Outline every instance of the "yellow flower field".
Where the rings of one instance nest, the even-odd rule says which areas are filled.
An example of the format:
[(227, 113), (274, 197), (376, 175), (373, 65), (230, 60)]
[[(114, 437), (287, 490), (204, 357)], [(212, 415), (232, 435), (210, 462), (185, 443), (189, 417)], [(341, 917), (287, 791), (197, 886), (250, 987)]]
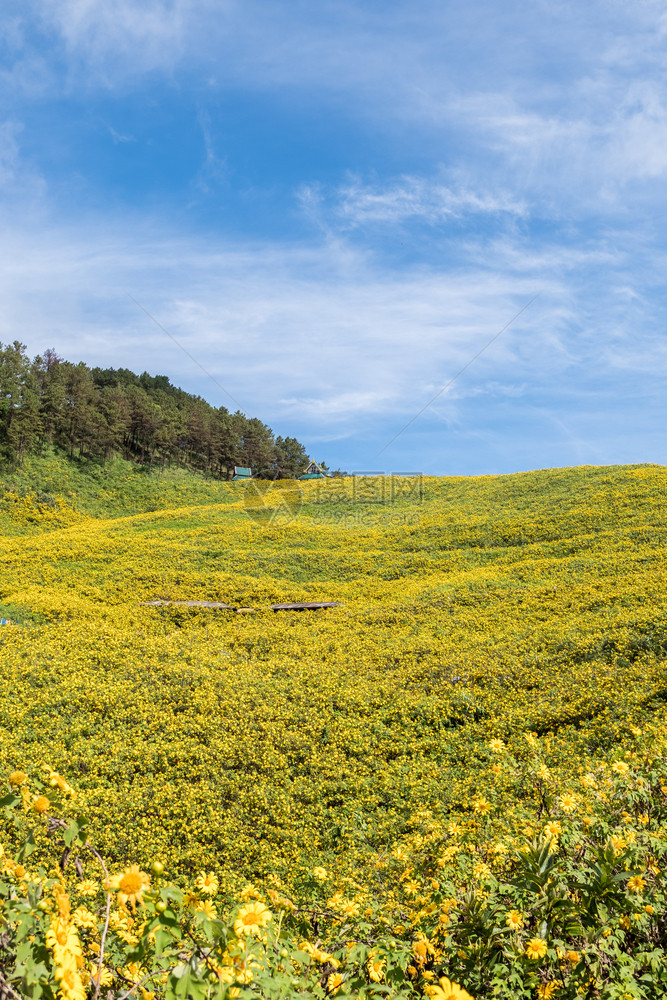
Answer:
[[(232, 905), (249, 883), (260, 886), (233, 918), (262, 933), (276, 907), (267, 891), (295, 894), (307, 883), (342, 921), (362, 921), (379, 900), (410, 949), (414, 995), (452, 996), (475, 992), (462, 976), (478, 945), (459, 947), (458, 969), (439, 959), (465, 892), (484, 886), (487, 897), (516, 852), (541, 839), (552, 854), (594, 825), (653, 744), (659, 749), (667, 694), (667, 569), (665, 565), (667, 469), (651, 466), (540, 471), (504, 477), (428, 478), (419, 484), (342, 480), (273, 484), (257, 498), (242, 485), (199, 481), (192, 504), (186, 486), (152, 485), (155, 510), (126, 514), (119, 504), (97, 517), (62, 492), (49, 504), (12, 495), (0, 503), (0, 524), (6, 525), (0, 588), (0, 613), (15, 623), (0, 629), (0, 773), (48, 771), (73, 785), (75, 806), (89, 818), (97, 849), (115, 871), (135, 872), (116, 882), (129, 902), (141, 900), (154, 861), (213, 919), (220, 900)], [(533, 983), (525, 996), (555, 995), (555, 980), (538, 972), (551, 944), (510, 897), (496, 919)], [(648, 849), (648, 833), (662, 834), (625, 805), (628, 821), (608, 830), (621, 851)], [(629, 869), (627, 920), (648, 920), (648, 873)], [(382, 991), (388, 953), (369, 951), (362, 964), (369, 987)], [(272, 603), (335, 600), (339, 607), (312, 612), (271, 611)], [(345, 994), (345, 973), (324, 961), (322, 995)], [(224, 602), (233, 610), (141, 605), (155, 600)], [(554, 968), (580, 968), (553, 952)], [(238, 977), (224, 988), (252, 989)]]

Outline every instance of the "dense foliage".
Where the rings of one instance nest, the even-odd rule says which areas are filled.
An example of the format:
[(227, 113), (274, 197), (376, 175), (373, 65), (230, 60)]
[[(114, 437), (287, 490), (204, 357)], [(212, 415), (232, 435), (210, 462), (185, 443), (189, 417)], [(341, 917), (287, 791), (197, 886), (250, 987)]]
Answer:
[(137, 375), (126, 369), (91, 369), (82, 362), (75, 365), (60, 358), (51, 349), (31, 362), (22, 344), (0, 345), (0, 464), (9, 465), (20, 463), (28, 454), (42, 451), (45, 446), (57, 444), (72, 456), (96, 458), (106, 462), (115, 454), (160, 469), (175, 466), (200, 470), (221, 478), (229, 478), (235, 465), (252, 466), (256, 475), (277, 478), (298, 476), (309, 463), (303, 446), (294, 438), (274, 437), (272, 430), (256, 418), (249, 418), (239, 412), (231, 413), (223, 406), (215, 408), (202, 399), (173, 386), (166, 376)]
[[(92, 997), (103, 966), (104, 995), (235, 996), (501, 998), (659, 998), (667, 991), (665, 958), (667, 830), (665, 485), (667, 472), (659, 467), (587, 468), (498, 477), (427, 479), (420, 483), (344, 479), (270, 484), (259, 499), (242, 485), (167, 476), (150, 480), (152, 512), (132, 513), (149, 480), (131, 474), (108, 490), (104, 518), (84, 489), (59, 491), (68, 474), (62, 467), (39, 465), (45, 493), (30, 492), (37, 466), (28, 465), (0, 503), (4, 530), (0, 614), (14, 621), (0, 632), (0, 766), (5, 776), (3, 976), (19, 996)], [(339, 608), (311, 614), (269, 611), (270, 603), (305, 600), (339, 600)], [(223, 601), (240, 611), (140, 606), (155, 599)], [(111, 875), (107, 893), (101, 860)]]

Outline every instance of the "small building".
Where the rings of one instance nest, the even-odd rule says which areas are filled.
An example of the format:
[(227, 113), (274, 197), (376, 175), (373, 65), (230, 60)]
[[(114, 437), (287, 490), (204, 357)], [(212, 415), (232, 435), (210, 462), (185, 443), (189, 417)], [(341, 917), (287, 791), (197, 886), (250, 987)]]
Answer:
[(303, 474), (298, 477), (299, 480), (306, 480), (327, 478), (328, 474), (318, 466), (315, 462), (311, 462)]
[(238, 467), (234, 466), (234, 474), (231, 481), (248, 481), (252, 479), (252, 473), (251, 468), (245, 467)]

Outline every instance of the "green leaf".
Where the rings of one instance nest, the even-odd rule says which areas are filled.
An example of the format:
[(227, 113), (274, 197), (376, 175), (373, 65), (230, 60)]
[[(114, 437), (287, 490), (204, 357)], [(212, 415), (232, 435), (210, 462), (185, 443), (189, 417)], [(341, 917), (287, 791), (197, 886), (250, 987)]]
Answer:
[(11, 792), (0, 799), (0, 808), (13, 809), (21, 804), (21, 797), (12, 792)]
[(66, 828), (63, 832), (63, 838), (67, 847), (71, 847), (75, 842), (82, 843), (84, 842), (80, 839), (80, 828), (79, 823), (75, 820), (71, 820)]
[(161, 955), (168, 947), (174, 943), (174, 936), (167, 928), (156, 930), (154, 934), (154, 945), (156, 957), (157, 956)]
[(301, 964), (309, 964), (312, 960), (312, 956), (308, 953), (298, 949), (295, 949), (292, 953), (292, 958)]
[(36, 845), (34, 835), (34, 830), (30, 830), (16, 856), (17, 860), (22, 861), (33, 853), (36, 848)]
[[(192, 969), (189, 965), (177, 967), (168, 981), (166, 994), (168, 998), (172, 996), (176, 998), (184, 998), (184, 1000), (204, 1000), (209, 985), (200, 977), (199, 973)], [(175, 981), (172, 986), (172, 976)]]

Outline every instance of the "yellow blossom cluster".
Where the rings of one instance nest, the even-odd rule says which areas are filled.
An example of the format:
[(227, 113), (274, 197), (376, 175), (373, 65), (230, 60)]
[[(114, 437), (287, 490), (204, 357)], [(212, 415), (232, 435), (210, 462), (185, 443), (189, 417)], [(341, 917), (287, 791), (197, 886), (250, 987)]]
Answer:
[[(262, 519), (250, 515), (237, 484), (154, 485), (156, 509), (138, 512), (115, 493), (104, 516), (89, 517), (74, 495), (41, 505), (12, 494), (0, 509), (3, 537), (1, 600), (17, 624), (0, 632), (0, 764), (31, 817), (47, 829), (54, 795), (64, 796), (90, 817), (112, 874), (108, 883), (91, 870), (76, 877), (80, 904), (67, 911), (54, 895), (50, 947), (65, 998), (86, 987), (89, 959), (76, 951), (107, 888), (114, 894), (109, 934), (128, 946), (142, 937), (143, 910), (156, 891), (150, 868), (157, 857), (183, 892), (193, 922), (220, 919), (224, 902), (236, 905), (227, 956), (218, 956), (214, 974), (235, 988), (258, 973), (249, 956), (278, 914), (297, 912), (295, 887), (312, 886), (332, 920), (345, 929), (366, 918), (382, 885), (388, 924), (405, 928), (416, 987), (435, 997), (466, 997), (465, 980), (439, 975), (467, 891), (488, 907), (497, 879), (533, 841), (545, 840), (555, 864), (577, 830), (599, 837), (614, 864), (656, 841), (640, 870), (627, 867), (626, 912), (616, 916), (609, 936), (631, 932), (637, 914), (647, 921), (662, 860), (659, 829), (632, 774), (663, 724), (667, 605), (665, 470), (646, 466), (544, 471), (515, 477), (425, 478), (417, 491), (343, 479), (302, 484), (299, 509)], [(528, 969), (539, 969), (550, 945), (518, 901), (507, 897), (493, 919)], [(346, 993), (347, 981), (328, 946), (316, 941), (300, 949), (322, 967), (322, 989)], [(600, 832), (600, 817), (626, 782), (638, 800)], [(386, 982), (387, 954), (376, 950), (363, 958), (364, 976), (377, 984)], [(316, 612), (272, 611), (271, 604), (334, 600), (338, 607)], [(33, 788), (27, 772), (42, 767), (43, 787)], [(226, 609), (168, 604), (181, 601), (218, 603)], [(471, 964), (475, 943), (460, 949)], [(26, 877), (13, 866), (12, 885)], [(127, 983), (140, 975), (127, 964)]]

